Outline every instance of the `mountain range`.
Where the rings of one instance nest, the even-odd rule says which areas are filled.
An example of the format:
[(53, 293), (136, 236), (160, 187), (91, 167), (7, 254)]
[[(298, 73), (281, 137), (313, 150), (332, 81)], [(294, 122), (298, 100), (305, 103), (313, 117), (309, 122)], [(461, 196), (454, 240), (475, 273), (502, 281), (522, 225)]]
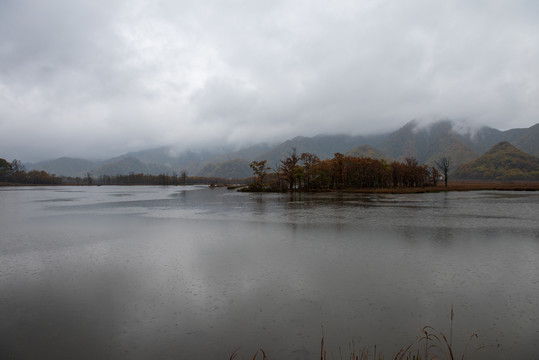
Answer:
[(434, 123), (424, 125), (416, 121), (410, 121), (400, 128), (390, 133), (364, 136), (340, 135), (319, 135), (312, 137), (299, 136), (278, 144), (261, 144), (240, 149), (235, 151), (227, 148), (209, 149), (202, 151), (193, 151), (187, 150), (179, 152), (172, 146), (150, 149), (128, 153), (99, 162), (65, 157), (33, 164), (25, 164), (28, 169), (43, 170), (59, 176), (85, 176), (89, 174), (95, 177), (103, 175), (124, 175), (132, 173), (159, 174), (178, 174), (185, 170), (190, 176), (212, 176), (234, 178), (248, 177), (252, 174), (249, 163), (254, 160), (267, 160), (268, 166), (275, 168), (294, 148), (298, 154), (306, 152), (317, 154), (321, 159), (332, 158), (336, 152), (353, 156), (362, 156), (401, 161), (408, 157), (414, 157), (420, 163), (431, 165), (441, 156), (451, 157), (452, 169), (478, 158), (495, 145), (503, 141), (508, 142), (522, 151), (535, 157), (539, 157), (539, 124), (526, 128), (503, 131), (488, 127), (482, 127), (473, 131), (464, 129), (463, 124), (448, 120), (441, 120)]

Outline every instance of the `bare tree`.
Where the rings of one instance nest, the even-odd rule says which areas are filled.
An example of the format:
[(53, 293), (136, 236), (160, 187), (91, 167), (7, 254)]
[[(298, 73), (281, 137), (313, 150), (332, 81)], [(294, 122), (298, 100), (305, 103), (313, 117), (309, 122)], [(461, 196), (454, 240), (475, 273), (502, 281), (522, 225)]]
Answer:
[(443, 156), (441, 156), (435, 163), (438, 168), (442, 173), (444, 177), (445, 187), (447, 187), (448, 179), (448, 174), (451, 164), (449, 157)]
[(27, 170), (25, 168), (25, 167), (20, 160), (14, 159), (11, 163), (12, 168), (15, 173)]
[(288, 155), (288, 157), (280, 161), (279, 170), (283, 175), (284, 179), (288, 182), (290, 190), (294, 189), (296, 176), (295, 169), (300, 159), (297, 155), (296, 148), (292, 148)]
[(181, 181), (180, 182), (181, 185), (186, 185), (188, 172), (186, 171), (188, 170), (182, 170), (180, 174)]
[(300, 160), (303, 162), (304, 166), (305, 178), (306, 182), (305, 187), (309, 189), (311, 188), (312, 184), (312, 170), (314, 166), (320, 162), (320, 160), (318, 156), (312, 153), (302, 153)]
[(92, 185), (93, 184), (93, 180), (92, 175), (90, 172), (87, 172), (86, 181), (88, 185)]
[(430, 173), (431, 179), (431, 184), (436, 187), (439, 179), (440, 174), (437, 168), (433, 166), (432, 165)]

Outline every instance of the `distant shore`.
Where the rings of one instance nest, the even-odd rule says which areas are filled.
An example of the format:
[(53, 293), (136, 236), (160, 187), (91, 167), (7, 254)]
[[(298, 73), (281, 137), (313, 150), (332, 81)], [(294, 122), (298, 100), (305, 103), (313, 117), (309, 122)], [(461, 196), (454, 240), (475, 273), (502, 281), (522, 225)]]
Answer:
[[(417, 187), (409, 188), (405, 187), (387, 188), (344, 189), (336, 190), (331, 189), (327, 190), (321, 189), (307, 191), (303, 190), (297, 192), (336, 192), (359, 193), (388, 194), (402, 194), (427, 193), (453, 191), (477, 191), (486, 190), (509, 191), (539, 191), (539, 181), (475, 181), (470, 180), (466, 181), (449, 181), (447, 188), (442, 184), (435, 186)], [(26, 187), (47, 186), (52, 186), (56, 187), (60, 186), (131, 186), (129, 185), (100, 185), (95, 184), (91, 185), (79, 184), (20, 184), (16, 183), (0, 182), (0, 187), (9, 187), (22, 186)], [(215, 185), (212, 187), (226, 187), (231, 190), (243, 189), (244, 185)], [(177, 185), (168, 185), (172, 187)], [(210, 183), (206, 185), (212, 186)]]

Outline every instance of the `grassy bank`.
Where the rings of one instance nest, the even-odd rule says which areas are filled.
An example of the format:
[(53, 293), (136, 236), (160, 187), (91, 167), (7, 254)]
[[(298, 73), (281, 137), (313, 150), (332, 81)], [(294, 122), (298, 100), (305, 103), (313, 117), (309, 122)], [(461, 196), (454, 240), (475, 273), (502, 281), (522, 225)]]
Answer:
[(400, 187), (378, 188), (351, 188), (335, 189), (287, 190), (264, 189), (262, 190), (252, 190), (248, 187), (242, 186), (229, 187), (229, 189), (238, 189), (245, 192), (299, 192), (322, 193), (328, 193), (335, 192), (384, 194), (402, 194), (425, 193), (456, 191), (477, 191), (486, 190), (509, 191), (539, 191), (539, 182), (509, 181), (449, 181), (447, 188), (442, 184), (436, 186), (414, 187)]
[(425, 193), (451, 191), (471, 191), (488, 190), (511, 191), (539, 191), (539, 182), (529, 182), (511, 181), (507, 182), (497, 181), (451, 181), (446, 188), (444, 185), (425, 187), (403, 188), (364, 189), (356, 189), (344, 190), (349, 192), (366, 193), (385, 193), (390, 194)]

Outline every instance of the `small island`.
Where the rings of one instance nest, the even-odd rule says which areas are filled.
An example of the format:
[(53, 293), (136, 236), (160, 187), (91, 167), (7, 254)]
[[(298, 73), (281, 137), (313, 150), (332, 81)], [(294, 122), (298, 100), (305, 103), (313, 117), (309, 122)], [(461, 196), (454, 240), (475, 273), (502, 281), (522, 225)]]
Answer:
[[(403, 162), (395, 161), (389, 162), (383, 158), (378, 159), (362, 156), (353, 156), (336, 153), (332, 159), (320, 160), (317, 155), (310, 153), (297, 154), (294, 147), (272, 172), (266, 160), (251, 162), (250, 166), (253, 171), (253, 181), (241, 191), (258, 192), (314, 191), (344, 191), (378, 193), (416, 193), (446, 191), (487, 190), (539, 190), (539, 159), (525, 153), (506, 142), (502, 142), (474, 161), (460, 165), (453, 173), (451, 158), (447, 156), (441, 156), (430, 166), (426, 164), (419, 164), (415, 157), (407, 157)], [(450, 175), (456, 178), (449, 183)], [(480, 171), (486, 168), (491, 170)]]

